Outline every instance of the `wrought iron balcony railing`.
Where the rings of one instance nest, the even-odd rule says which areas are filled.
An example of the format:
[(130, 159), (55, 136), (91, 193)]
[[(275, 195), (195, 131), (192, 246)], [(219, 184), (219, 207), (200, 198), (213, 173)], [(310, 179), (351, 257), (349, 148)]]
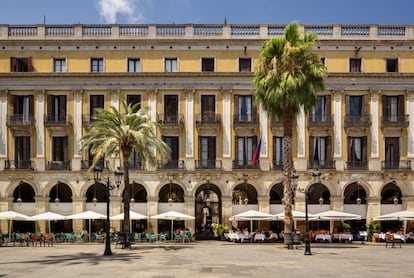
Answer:
[(214, 169), (221, 170), (222, 168), (222, 161), (220, 160), (196, 160), (195, 163), (195, 169)]
[(389, 115), (387, 116), (383, 116), (381, 119), (381, 125), (383, 128), (388, 127), (408, 127), (409, 123), (409, 115), (399, 115), (391, 116), (393, 115)]
[(346, 164), (346, 169), (349, 170), (367, 170), (368, 168), (368, 161), (364, 160), (366, 161), (347, 161)]
[(49, 170), (71, 170), (71, 166), (70, 161), (47, 161), (46, 169)]
[(175, 169), (184, 170), (184, 168), (185, 164), (183, 160), (170, 160), (167, 162), (159, 161), (157, 162), (158, 166), (158, 169)]
[(411, 170), (411, 160), (384, 160), (386, 161), (381, 161), (381, 169), (384, 170)]
[(308, 161), (307, 166), (308, 169), (336, 169), (335, 160), (314, 160), (310, 160), (312, 161)]
[(344, 121), (344, 127), (348, 128), (351, 127), (360, 127), (367, 128), (371, 126), (371, 119), (370, 115), (360, 115), (362, 116), (346, 115)]
[(15, 114), (13, 115), (9, 115), (7, 118), (7, 123), (6, 121), (7, 126), (18, 126), (16, 127), (25, 126), (30, 126), (34, 127), (35, 121), (34, 116), (32, 115), (19, 114)]
[(251, 161), (249, 161), (233, 160), (232, 167), (234, 169), (260, 169), (260, 164), (257, 162), (254, 164), (253, 165)]
[(16, 169), (33, 170), (35, 169), (34, 164), (35, 163), (31, 160), (5, 160), (5, 165), (4, 169), (7, 170)]

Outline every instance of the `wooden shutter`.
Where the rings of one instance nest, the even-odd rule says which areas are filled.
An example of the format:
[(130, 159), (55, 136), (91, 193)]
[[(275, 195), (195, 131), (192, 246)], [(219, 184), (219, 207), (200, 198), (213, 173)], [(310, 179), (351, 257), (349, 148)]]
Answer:
[(208, 138), (208, 160), (216, 160), (216, 137), (210, 136)]
[(47, 115), (53, 115), (54, 113), (53, 97), (55, 96), (51, 95), (48, 95), (47, 98)]
[(362, 98), (362, 109), (361, 113), (364, 117), (365, 116), (369, 115), (368, 110), (369, 110), (368, 103), (368, 99), (369, 95), (363, 95)]
[(309, 158), (310, 162), (313, 162), (314, 160), (314, 136), (310, 136), (309, 149)]
[(64, 121), (66, 120), (66, 114), (67, 102), (66, 95), (63, 95), (59, 96), (59, 120)]
[(33, 116), (34, 114), (34, 97), (35, 96), (31, 95), (29, 97), (29, 115)]
[(328, 136), (326, 137), (325, 138), (325, 160), (329, 163), (331, 163), (332, 152), (331, 143), (331, 138), (332, 137)]
[(330, 95), (326, 95), (325, 98), (325, 117), (329, 117), (330, 119), (331, 115), (331, 97)]
[(11, 72), (15, 72), (19, 71), (17, 69), (17, 58), (15, 57), (11, 57), (10, 60), (10, 70)]
[(399, 116), (403, 116), (405, 114), (404, 110), (405, 112), (404, 105), (404, 97), (405, 96), (401, 95), (399, 96), (398, 97), (398, 114)]
[(349, 115), (350, 113), (350, 95), (346, 95), (345, 98), (345, 112), (346, 116), (351, 116)]
[(367, 136), (363, 136), (361, 141), (362, 147), (362, 161), (367, 161)]
[(383, 117), (385, 117), (389, 115), (388, 110), (387, 112), (388, 108), (388, 104), (387, 101), (388, 99), (386, 95), (382, 95), (381, 99), (382, 103), (382, 111)]
[(27, 60), (27, 72), (33, 72), (34, 70), (33, 71), (32, 61), (32, 57), (28, 57)]

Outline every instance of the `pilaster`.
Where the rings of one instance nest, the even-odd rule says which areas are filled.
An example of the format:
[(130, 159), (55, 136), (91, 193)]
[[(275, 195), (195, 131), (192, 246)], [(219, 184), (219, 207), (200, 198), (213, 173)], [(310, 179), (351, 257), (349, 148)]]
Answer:
[(336, 168), (336, 170), (341, 171), (345, 169), (344, 161), (342, 155), (342, 116), (343, 118), (342, 108), (343, 90), (333, 90), (334, 102), (334, 107), (333, 111), (334, 119), (334, 134), (333, 138), (334, 146), (334, 157)]
[(44, 125), (45, 105), (45, 98), (46, 90), (39, 90), (35, 92), (35, 109), (36, 129), (37, 140), (36, 141), (36, 156), (34, 160), (36, 167), (37, 171), (45, 171), (45, 129)]
[(231, 110), (231, 105), (232, 89), (222, 90), (223, 102), (223, 118), (222, 116), (223, 122), (223, 156), (222, 160), (223, 164), (223, 169), (226, 171), (231, 171), (232, 169), (231, 144), (232, 140), (231, 127), (231, 119), (233, 118), (231, 114), (232, 108)]
[(193, 171), (195, 167), (194, 154), (194, 118), (195, 120), (194, 111), (194, 102), (195, 90), (186, 90), (184, 91), (186, 99), (185, 101), (186, 109), (185, 117), (186, 116), (185, 122), (186, 138), (186, 142), (185, 165), (187, 170)]
[(371, 129), (370, 133), (371, 141), (371, 151), (369, 163), (369, 167), (370, 171), (381, 171), (381, 165), (379, 157), (379, 95), (380, 91), (370, 91), (371, 96), (371, 100), (370, 104), (371, 104), (370, 110), (371, 114)]

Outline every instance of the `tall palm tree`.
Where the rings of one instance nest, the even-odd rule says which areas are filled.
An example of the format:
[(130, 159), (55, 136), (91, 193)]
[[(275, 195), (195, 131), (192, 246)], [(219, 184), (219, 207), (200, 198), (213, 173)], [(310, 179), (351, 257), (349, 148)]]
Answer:
[[(261, 106), (271, 119), (280, 119), (283, 124), (283, 177), (285, 209), (284, 228), (285, 234), (290, 234), (293, 230), (292, 203), (293, 195), (291, 184), (291, 175), (293, 167), (292, 148), (292, 141), (293, 127), (300, 109), (303, 108), (305, 112), (309, 111), (316, 103), (317, 98), (316, 93), (324, 89), (324, 80), (326, 73), (325, 66), (320, 62), (320, 58), (311, 52), (311, 48), (317, 44), (317, 35), (312, 33), (304, 33), (299, 31), (299, 26), (295, 21), (286, 26), (283, 36), (272, 38), (264, 42), (253, 81), (253, 86), (256, 90), (255, 97), (255, 102)], [(291, 246), (285, 242), (290, 249)]]
[(158, 156), (163, 160), (167, 159), (170, 153), (170, 149), (168, 145), (156, 136), (156, 131), (158, 126), (157, 122), (151, 120), (146, 108), (140, 108), (140, 103), (132, 104), (128, 104), (124, 101), (121, 101), (124, 114), (121, 114), (119, 110), (113, 106), (109, 110), (101, 109), (97, 109), (89, 131), (81, 138), (82, 150), (89, 150), (93, 156), (93, 161), (89, 170), (92, 170), (100, 159), (112, 156), (119, 157), (121, 162), (125, 187), (123, 195), (124, 209), (124, 219), (122, 232), (126, 233), (130, 233), (130, 218), (129, 214), (130, 208), (130, 200), (131, 186), (129, 182), (129, 158), (134, 149), (140, 157), (143, 166), (156, 166)]

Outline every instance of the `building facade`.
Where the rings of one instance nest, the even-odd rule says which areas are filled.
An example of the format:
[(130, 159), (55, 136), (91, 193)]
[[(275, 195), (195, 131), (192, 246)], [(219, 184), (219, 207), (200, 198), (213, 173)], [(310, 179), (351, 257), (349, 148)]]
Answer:
[[(254, 102), (253, 76), (263, 40), (283, 34), (284, 25), (66, 25), (0, 26), (0, 211), (14, 210), (29, 215), (50, 211), (67, 215), (87, 210), (105, 213), (107, 195), (103, 184), (95, 184), (92, 172), (87, 171), (93, 157), (87, 152), (81, 152), (80, 139), (87, 131), (96, 108), (118, 107), (121, 99), (148, 107), (152, 118), (160, 123), (158, 134), (172, 149), (169, 161), (151, 169), (142, 165), (138, 155), (131, 154), (132, 210), (150, 216), (170, 210), (175, 210), (197, 217), (183, 224), (198, 232), (210, 232), (212, 223), (230, 224), (229, 217), (249, 209), (254, 209), (275, 214), (283, 211), (282, 164), (282, 125), (278, 119), (270, 119)], [(294, 133), (294, 166), (299, 176), (299, 187), (308, 189), (314, 187), (310, 195), (310, 212), (315, 213), (330, 209), (360, 214), (366, 223), (376, 216), (400, 210), (414, 210), (413, 174), (414, 142), (414, 26), (366, 25), (301, 25), (302, 31), (318, 33), (320, 43), (312, 50), (320, 56), (327, 69), (326, 89), (318, 94), (318, 104), (312, 112), (299, 114)], [(152, 219), (134, 223), (133, 230), (161, 231), (166, 224)], [(111, 193), (111, 215), (122, 213), (122, 186)], [(57, 229), (79, 232), (89, 224), (86, 220), (65, 221)], [(109, 177), (120, 160), (108, 157), (101, 161)], [(296, 193), (294, 206), (295, 210), (304, 211), (304, 194)], [(322, 171), (321, 183), (313, 184), (312, 173), (317, 168)], [(260, 160), (253, 164), (251, 159), (261, 139)], [(45, 232), (47, 224), (39, 222), (34, 229)], [(1, 231), (8, 231), (9, 221), (1, 220)], [(270, 229), (280, 229), (280, 223), (266, 223), (260, 225), (273, 225)], [(110, 224), (119, 230), (120, 224), (115, 222)]]

